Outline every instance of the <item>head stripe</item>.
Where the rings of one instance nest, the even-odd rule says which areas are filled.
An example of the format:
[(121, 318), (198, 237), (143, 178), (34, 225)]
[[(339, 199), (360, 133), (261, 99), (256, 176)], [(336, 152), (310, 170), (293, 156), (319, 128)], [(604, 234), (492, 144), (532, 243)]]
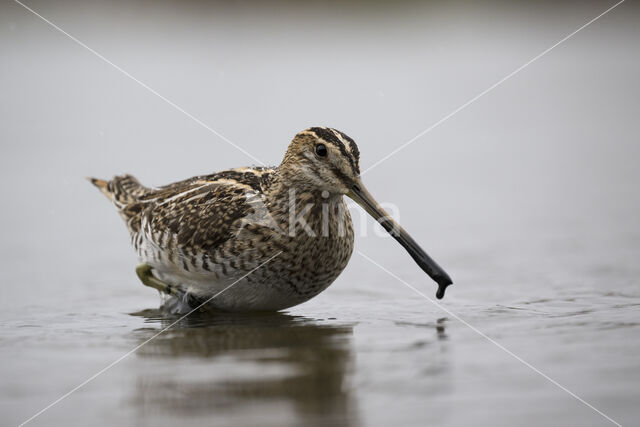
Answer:
[[(338, 147), (342, 155), (347, 158), (355, 175), (360, 175), (359, 166), (359, 151), (354, 141), (345, 134), (334, 129), (322, 127), (313, 127), (307, 130), (312, 132), (316, 137), (334, 145)], [(347, 151), (347, 145), (349, 148)]]

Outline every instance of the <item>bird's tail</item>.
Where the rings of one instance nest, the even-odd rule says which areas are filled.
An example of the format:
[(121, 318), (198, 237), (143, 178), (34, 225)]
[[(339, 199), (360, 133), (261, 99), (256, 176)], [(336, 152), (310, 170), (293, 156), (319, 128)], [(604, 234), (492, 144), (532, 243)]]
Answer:
[(139, 182), (136, 178), (130, 175), (125, 175), (121, 176), (116, 176), (110, 181), (90, 177), (86, 178), (101, 191), (105, 196), (119, 207), (121, 208), (129, 204), (139, 201), (140, 197), (149, 191), (149, 189), (141, 184)]

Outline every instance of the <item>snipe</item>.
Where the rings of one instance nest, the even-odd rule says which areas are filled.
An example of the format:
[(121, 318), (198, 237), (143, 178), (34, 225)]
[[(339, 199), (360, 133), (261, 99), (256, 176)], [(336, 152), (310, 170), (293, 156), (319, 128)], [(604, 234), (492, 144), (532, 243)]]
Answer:
[(351, 197), (382, 225), (409, 253), (418, 264), (438, 285), (437, 297), (442, 298), (451, 279), (378, 204), (364, 187), (360, 177), (358, 148), (353, 140), (343, 133), (332, 128), (314, 127), (296, 134), (278, 168), (252, 167), (231, 169), (209, 175), (195, 177), (159, 188), (147, 188), (130, 175), (116, 177), (110, 181), (90, 179), (116, 206), (127, 225), (140, 262), (137, 272), (143, 283), (180, 299), (174, 308), (181, 312), (199, 302), (209, 300), (207, 305), (214, 309), (226, 311), (280, 310), (307, 301), (328, 287), (344, 269), (353, 251), (354, 237), (352, 222), (342, 195)]

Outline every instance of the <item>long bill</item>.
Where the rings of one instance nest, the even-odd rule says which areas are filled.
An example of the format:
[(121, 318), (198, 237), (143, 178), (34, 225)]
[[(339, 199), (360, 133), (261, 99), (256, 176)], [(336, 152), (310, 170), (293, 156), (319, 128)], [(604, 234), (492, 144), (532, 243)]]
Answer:
[(355, 201), (404, 247), (414, 260), (438, 285), (436, 296), (439, 300), (443, 298), (447, 287), (453, 283), (449, 276), (418, 244), (384, 209), (383, 210), (380, 206), (366, 189), (359, 177), (347, 195)]

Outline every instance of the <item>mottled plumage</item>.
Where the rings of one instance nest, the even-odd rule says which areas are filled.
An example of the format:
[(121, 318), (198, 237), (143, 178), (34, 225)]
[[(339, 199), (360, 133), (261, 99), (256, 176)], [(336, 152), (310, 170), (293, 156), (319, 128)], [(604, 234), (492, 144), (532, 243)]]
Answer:
[[(353, 229), (351, 219), (342, 196), (361, 186), (359, 166), (359, 151), (354, 141), (343, 133), (329, 128), (314, 127), (299, 133), (292, 141), (279, 167), (246, 167), (195, 177), (158, 188), (147, 188), (130, 175), (119, 176), (109, 181), (90, 179), (117, 207), (128, 228), (140, 262), (149, 266), (154, 277), (162, 281), (186, 301), (204, 301), (217, 294), (208, 304), (211, 308), (230, 311), (251, 310), (280, 310), (306, 301), (328, 287), (344, 269), (353, 251)], [(176, 304), (179, 310), (188, 309), (187, 305)]]

